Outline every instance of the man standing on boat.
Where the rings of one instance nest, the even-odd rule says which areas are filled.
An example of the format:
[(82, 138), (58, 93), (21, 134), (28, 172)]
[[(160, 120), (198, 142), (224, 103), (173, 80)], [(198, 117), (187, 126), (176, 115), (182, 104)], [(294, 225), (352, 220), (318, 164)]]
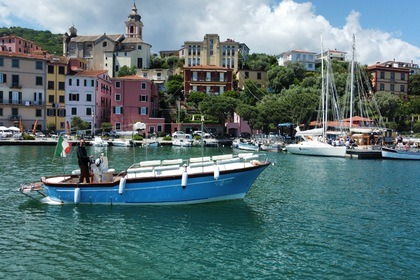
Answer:
[(86, 183), (90, 183), (89, 169), (90, 157), (87, 156), (87, 152), (85, 146), (85, 142), (82, 138), (79, 143), (78, 150), (77, 149), (78, 164), (80, 168), (80, 174), (79, 183), (83, 183), (84, 179), (86, 179)]

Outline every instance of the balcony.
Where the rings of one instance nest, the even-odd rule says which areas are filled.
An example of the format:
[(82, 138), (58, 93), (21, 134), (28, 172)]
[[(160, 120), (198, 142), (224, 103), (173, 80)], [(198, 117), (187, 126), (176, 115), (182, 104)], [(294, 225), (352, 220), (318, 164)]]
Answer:
[(14, 121), (19, 121), (21, 119), (21, 115), (9, 115), (8, 118), (9, 120)]
[(13, 88), (17, 89), (21, 89), (23, 87), (18, 83), (11, 83), (10, 86), (11, 90)]
[(6, 99), (0, 99), (0, 105), (8, 105), (27, 106), (45, 106), (45, 102), (41, 101), (25, 100)]

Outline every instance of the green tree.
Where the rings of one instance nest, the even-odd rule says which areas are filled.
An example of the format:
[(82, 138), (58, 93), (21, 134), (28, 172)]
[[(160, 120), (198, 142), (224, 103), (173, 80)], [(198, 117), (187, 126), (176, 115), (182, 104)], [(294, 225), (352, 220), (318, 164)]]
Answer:
[(112, 124), (109, 122), (104, 122), (101, 124), (101, 128), (103, 132), (109, 132), (112, 128)]
[(223, 125), (227, 119), (229, 119), (234, 113), (238, 103), (238, 100), (234, 98), (222, 95), (214, 96), (215, 95), (209, 96), (199, 104), (199, 110), (204, 114), (209, 116), (213, 119), (218, 120), (219, 123)]
[(55, 123), (48, 123), (47, 126), (47, 130), (51, 132), (51, 131), (55, 131), (56, 130), (56, 126)]
[(280, 93), (284, 89), (288, 89), (291, 85), (296, 84), (296, 85), (301, 83), (305, 77), (306, 71), (301, 63), (291, 63), (284, 66), (274, 66), (268, 70), (267, 75), (269, 81), (268, 86), (273, 89), (276, 93)]
[(131, 76), (136, 74), (136, 68), (134, 66), (130, 67), (129, 67), (125, 65), (121, 67), (118, 72), (118, 77)]
[(207, 98), (207, 94), (206, 94), (202, 92), (192, 91), (188, 96), (188, 97), (187, 101), (188, 105), (192, 106), (196, 108), (198, 108), (199, 104), (205, 99)]
[(388, 117), (389, 121), (391, 121), (395, 119), (398, 108), (401, 102), (401, 99), (397, 96), (392, 93), (388, 92), (378, 92), (376, 93), (375, 94), (375, 98), (379, 108), (379, 110), (382, 116), (384, 116)]
[(164, 61), (164, 59), (160, 57), (155, 54), (151, 57), (150, 67), (151, 69), (158, 68), (164, 68), (165, 59)]
[(0, 30), (0, 34), (5, 35), (15, 35), (31, 41), (38, 45), (44, 50), (51, 54), (62, 55), (62, 49), (63, 51), (62, 44), (62, 34), (52, 34), (49, 30), (44, 31), (40, 31), (26, 28), (16, 27), (2, 27)]
[(87, 130), (91, 128), (91, 126), (89, 122), (83, 121), (80, 117), (76, 116), (71, 118), (71, 124), (72, 130)]
[(180, 59), (179, 57), (175, 56), (170, 56), (165, 59), (165, 63), (164, 64), (165, 68), (171, 69), (174, 70), (179, 63)]
[(419, 96), (420, 94), (420, 74), (414, 74), (416, 75), (411, 75), (409, 81), (408, 93), (411, 95), (414, 95)]
[(267, 71), (271, 67), (278, 64), (276, 57), (270, 55), (258, 53), (254, 53), (249, 55), (248, 55), (245, 62), (244, 63), (244, 68), (247, 69), (257, 71)]
[(180, 97), (182, 96), (183, 86), (183, 77), (180, 75), (173, 75), (168, 78), (168, 82), (166, 84), (167, 94), (176, 97)]
[(253, 129), (260, 129), (263, 127), (264, 123), (264, 116), (259, 112), (257, 107), (253, 105), (251, 105), (241, 102), (239, 102), (236, 109), (236, 113), (240, 116), (245, 120), (248, 121), (249, 126)]
[(256, 82), (251, 80), (246, 80), (244, 85), (244, 89), (245, 90), (241, 91), (240, 98), (240, 100), (246, 104), (252, 105), (256, 105), (257, 102), (260, 101), (262, 97), (266, 94), (267, 94), (266, 90), (264, 89), (259, 88)]

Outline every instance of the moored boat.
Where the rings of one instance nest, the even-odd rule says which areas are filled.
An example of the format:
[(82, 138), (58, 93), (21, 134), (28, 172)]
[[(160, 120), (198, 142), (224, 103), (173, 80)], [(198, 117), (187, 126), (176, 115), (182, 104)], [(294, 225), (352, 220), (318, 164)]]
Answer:
[(191, 134), (183, 134), (181, 135), (175, 135), (172, 140), (172, 146), (179, 147), (192, 147), (193, 145), (193, 139)]
[(418, 149), (414, 150), (408, 149), (398, 149), (387, 147), (382, 147), (382, 158), (389, 159), (413, 160), (420, 160), (420, 150)]
[(336, 157), (345, 157), (346, 151), (346, 146), (335, 146), (321, 141), (315, 140), (310, 141), (306, 140), (295, 144), (291, 144), (285, 147), (287, 151), (293, 154), (302, 155), (315, 156)]
[(22, 186), (19, 191), (31, 197), (32, 190), (45, 196), (40, 201), (50, 204), (131, 204), (150, 205), (173, 204), (192, 204), (244, 198), (254, 181), (270, 163), (267, 159), (260, 160), (261, 155), (249, 153), (243, 153), (235, 156), (231, 154), (208, 157), (191, 158), (187, 160), (180, 159), (143, 161), (132, 165), (126, 170), (117, 173), (112, 169), (108, 169), (107, 159), (104, 155), (93, 164), (92, 177), (91, 183), (80, 184), (77, 172), (67, 175), (61, 175), (42, 178), (40, 182)]
[(109, 143), (113, 146), (120, 147), (132, 147), (134, 144), (132, 140), (124, 139), (114, 139)]
[(108, 142), (102, 139), (101, 137), (95, 136), (93, 140), (93, 141), (90, 142), (90, 145), (96, 147), (106, 147), (108, 146)]

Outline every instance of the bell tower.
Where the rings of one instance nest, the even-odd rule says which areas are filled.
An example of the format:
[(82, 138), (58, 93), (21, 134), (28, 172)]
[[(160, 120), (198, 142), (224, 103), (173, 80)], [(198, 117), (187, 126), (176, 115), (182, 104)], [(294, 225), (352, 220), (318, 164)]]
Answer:
[(126, 26), (126, 37), (131, 37), (138, 38), (142, 39), (142, 32), (143, 24), (141, 21), (141, 17), (137, 12), (137, 8), (135, 2), (129, 15), (128, 16), (128, 20), (125, 22)]

